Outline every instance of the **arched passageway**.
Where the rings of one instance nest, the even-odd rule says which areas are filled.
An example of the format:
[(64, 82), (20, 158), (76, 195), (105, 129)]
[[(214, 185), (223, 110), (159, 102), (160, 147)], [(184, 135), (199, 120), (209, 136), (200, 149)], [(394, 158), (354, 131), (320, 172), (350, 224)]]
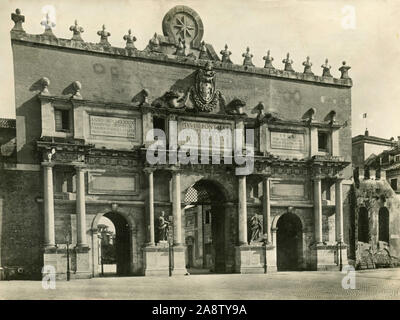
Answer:
[(125, 276), (130, 274), (131, 267), (130, 264), (131, 258), (130, 256), (131, 238), (129, 225), (126, 219), (120, 214), (116, 212), (108, 212), (101, 217), (98, 224), (98, 233), (99, 263), (101, 266), (100, 274), (105, 275), (110, 275)]
[(279, 219), (277, 223), (277, 265), (278, 271), (290, 271), (301, 270), (303, 250), (302, 245), (303, 240), (302, 237), (302, 224), (300, 218), (296, 214), (290, 213), (284, 213)]
[(216, 182), (209, 180), (200, 180), (188, 189), (185, 196), (185, 202), (186, 206), (185, 211), (185, 237), (187, 240), (186, 266), (191, 273), (213, 272), (220, 273), (226, 272), (226, 237), (225, 204), (226, 198), (220, 187)]

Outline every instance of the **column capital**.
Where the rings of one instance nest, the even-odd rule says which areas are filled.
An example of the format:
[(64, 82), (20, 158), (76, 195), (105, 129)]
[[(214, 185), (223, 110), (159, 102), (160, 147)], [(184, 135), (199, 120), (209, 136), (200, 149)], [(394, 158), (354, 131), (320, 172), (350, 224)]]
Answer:
[(342, 176), (336, 176), (335, 179), (335, 183), (338, 182), (336, 183), (341, 183), (346, 179)]
[(144, 170), (142, 171), (146, 174), (149, 174), (154, 172), (155, 170), (156, 172), (156, 168), (154, 167), (146, 167), (142, 169)]
[(311, 177), (312, 182), (313, 181), (316, 181), (317, 182), (322, 180), (324, 178), (320, 176), (315, 176)]
[(263, 180), (270, 180), (272, 178), (272, 174), (268, 173), (269, 174), (266, 173), (264, 174), (259, 174), (261, 175)]
[(41, 165), (44, 167), (53, 167), (57, 164), (56, 163), (52, 162), (45, 161), (47, 162), (41, 162)]
[(86, 168), (86, 164), (82, 163), (83, 164), (74, 164), (74, 167), (76, 171), (82, 171)]
[(183, 171), (182, 170), (180, 167), (174, 166), (172, 166), (168, 168), (168, 172), (169, 171), (174, 175), (179, 174)]

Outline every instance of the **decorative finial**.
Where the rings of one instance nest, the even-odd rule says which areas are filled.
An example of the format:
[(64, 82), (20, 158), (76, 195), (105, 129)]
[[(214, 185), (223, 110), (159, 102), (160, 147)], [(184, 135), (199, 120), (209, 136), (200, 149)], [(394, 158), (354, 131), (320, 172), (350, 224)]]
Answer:
[(312, 64), (310, 60), (310, 58), (311, 57), (307, 56), (305, 61), (302, 63), (304, 67), (304, 71), (303, 72), (304, 74), (308, 74), (313, 75), (313, 72), (311, 70)]
[(257, 112), (257, 120), (260, 121), (264, 114), (265, 104), (261, 101), (260, 101), (255, 108)]
[(334, 110), (332, 110), (329, 115), (330, 121), (329, 121), (331, 125), (335, 124), (336, 122), (336, 111)]
[(294, 72), (294, 69), (292, 68), (293, 60), (290, 59), (289, 53), (287, 53), (286, 59), (282, 60), (283, 61), (281, 62), (285, 64), (284, 69), (285, 71)]
[(52, 28), (56, 26), (56, 24), (52, 21), (51, 20), (48, 11), (46, 14), (45, 20), (41, 21), (41, 25), (43, 25), (45, 29), (43, 34), (46, 35), (50, 36), (54, 36), (53, 31), (52, 33)]
[(339, 70), (341, 73), (341, 79), (350, 79), (349, 74), (348, 76), (348, 71), (351, 67), (347, 65), (346, 66), (346, 61), (344, 61), (343, 60), (342, 65), (339, 69)]
[(226, 43), (225, 48), (225, 49), (220, 51), (220, 53), (222, 56), (222, 58), (221, 59), (223, 63), (231, 63), (232, 65), (232, 61), (230, 59), (230, 55), (232, 54), (231, 51), (228, 50), (228, 46)]
[(325, 62), (325, 64), (321, 65), (321, 68), (323, 68), (323, 71), (322, 76), (325, 77), (332, 77), (332, 76), (330, 72), (331, 67), (332, 66), (328, 65), (328, 59), (326, 59)]
[(271, 69), (275, 69), (272, 64), (272, 62), (274, 59), (270, 54), (270, 50), (268, 50), (267, 53), (267, 55), (263, 57), (263, 60), (265, 60), (265, 63), (264, 68)]
[(160, 52), (160, 43), (156, 32), (153, 37), (149, 40), (148, 49), (153, 52)]
[(41, 91), (40, 92), (41, 95), (49, 95), (49, 91), (48, 88), (50, 84), (50, 80), (46, 77), (42, 77), (40, 80)]
[(244, 57), (243, 65), (246, 66), (254, 66), (253, 62), (252, 64), (252, 59), (253, 55), (251, 54), (250, 53), (250, 49), (248, 46), (246, 49), (246, 52), (242, 54), (242, 57)]
[(207, 49), (204, 41), (201, 42), (201, 43), (199, 59), (208, 60), (209, 58), (207, 51)]
[(70, 26), (70, 31), (74, 32), (72, 37), (71, 40), (79, 41), (83, 41), (82, 36), (81, 38), (81, 33), (85, 32), (84, 31), (84, 29), (78, 25), (78, 23), (76, 19), (73, 26)]
[(107, 31), (105, 31), (106, 28), (104, 24), (102, 26), (102, 30), (101, 30), (96, 33), (100, 36), (100, 40), (99, 44), (105, 46), (111, 46), (111, 45), (108, 41), (108, 37), (112, 35)]
[(82, 99), (82, 97), (80, 91), (82, 87), (81, 83), (79, 81), (75, 81), (72, 83), (72, 87), (74, 91), (74, 92), (72, 96), (72, 98), (77, 99)]
[(185, 40), (182, 40), (180, 37), (178, 40), (177, 51), (176, 49), (175, 55), (180, 56), (186, 56), (185, 51), (186, 47)]
[(136, 37), (131, 35), (131, 29), (129, 29), (127, 35), (124, 35), (123, 39), (126, 40), (126, 44), (125, 48), (128, 49), (136, 49), (135, 45), (134, 47), (134, 42), (137, 40)]
[(22, 23), (25, 22), (25, 18), (24, 15), (21, 15), (21, 10), (17, 8), (15, 11), (15, 13), (11, 13), (11, 20), (14, 21), (15, 24), (12, 30), (13, 31), (25, 32), (22, 26)]

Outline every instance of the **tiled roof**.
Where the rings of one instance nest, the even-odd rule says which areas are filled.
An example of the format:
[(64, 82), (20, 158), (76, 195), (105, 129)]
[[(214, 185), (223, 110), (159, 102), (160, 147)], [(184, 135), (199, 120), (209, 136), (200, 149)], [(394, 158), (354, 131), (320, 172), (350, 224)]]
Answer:
[(10, 119), (0, 118), (0, 128), (16, 128), (16, 120), (14, 119)]

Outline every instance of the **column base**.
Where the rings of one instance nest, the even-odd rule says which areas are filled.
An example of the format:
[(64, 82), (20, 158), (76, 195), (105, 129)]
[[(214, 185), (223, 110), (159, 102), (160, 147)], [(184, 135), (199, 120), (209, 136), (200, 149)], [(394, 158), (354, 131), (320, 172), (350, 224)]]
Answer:
[[(84, 248), (73, 248), (69, 249), (69, 260), (70, 279), (86, 279), (92, 277), (92, 273), (90, 268), (89, 257), (89, 246)], [(53, 267), (56, 274), (56, 280), (67, 280), (67, 251), (64, 246), (61, 248), (49, 249), (45, 249), (45, 254), (44, 252), (43, 259), (44, 267), (48, 266)], [(48, 274), (50, 271), (49, 267), (43, 270)]]
[[(268, 271), (268, 253), (266, 252), (271, 252), (271, 248), (267, 248), (261, 243), (252, 243), (249, 245), (242, 245), (235, 247), (235, 272), (245, 274), (259, 274), (264, 273)], [(270, 256), (271, 263), (270, 270), (276, 270), (276, 262), (274, 267), (274, 259)]]
[(168, 276), (170, 272), (170, 258), (171, 260), (168, 244), (167, 242), (163, 243), (159, 243), (157, 246), (153, 245), (149, 246), (145, 246), (143, 249), (144, 273), (145, 276)]
[(186, 270), (185, 251), (186, 247), (183, 245), (174, 245), (173, 248), (173, 264), (172, 275), (176, 276), (179, 275), (188, 275), (187, 268)]
[[(313, 269), (319, 271), (324, 271), (339, 270), (340, 266), (339, 265), (339, 256), (340, 252), (338, 252), (338, 246), (335, 244), (313, 244), (311, 252)], [(342, 244), (341, 252), (342, 256), (342, 265), (348, 265), (347, 254), (347, 246), (344, 244)]]

